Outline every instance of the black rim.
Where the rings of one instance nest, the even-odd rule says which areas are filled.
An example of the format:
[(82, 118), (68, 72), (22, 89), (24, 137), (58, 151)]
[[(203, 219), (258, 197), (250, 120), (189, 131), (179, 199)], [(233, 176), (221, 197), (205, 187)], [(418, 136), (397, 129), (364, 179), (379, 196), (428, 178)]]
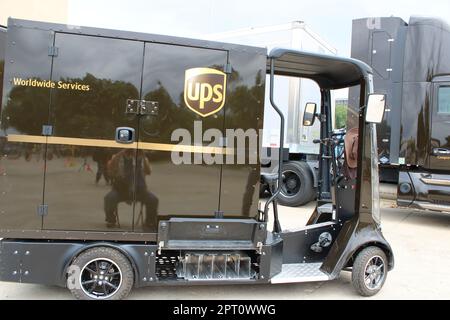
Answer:
[(301, 181), (299, 177), (295, 172), (289, 170), (283, 172), (283, 175), (281, 192), (284, 196), (289, 198), (294, 196), (299, 193), (301, 186)]
[(108, 259), (95, 259), (86, 264), (80, 275), (80, 281), (82, 289), (89, 297), (96, 299), (105, 299), (114, 295), (120, 288), (122, 281), (122, 274), (120, 268), (112, 261)]

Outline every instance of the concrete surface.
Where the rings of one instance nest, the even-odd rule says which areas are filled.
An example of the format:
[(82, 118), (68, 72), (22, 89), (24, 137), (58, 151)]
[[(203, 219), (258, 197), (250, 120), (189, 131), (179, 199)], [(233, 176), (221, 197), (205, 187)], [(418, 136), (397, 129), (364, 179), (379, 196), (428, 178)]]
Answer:
[[(450, 299), (450, 275), (448, 271), (450, 264), (450, 250), (448, 249), (450, 241), (450, 215), (440, 213), (415, 211), (395, 208), (393, 202), (383, 201), (382, 217), (384, 234), (393, 247), (396, 263), (395, 269), (388, 276), (385, 286), (379, 294), (371, 299)], [(159, 287), (136, 289), (130, 295), (129, 299), (222, 299), (227, 300), (256, 299), (362, 299), (352, 290), (350, 273), (343, 272), (340, 278), (334, 281), (302, 284), (274, 285), (246, 285), (177, 287)], [(0, 283), (0, 299), (72, 299), (71, 294), (65, 289), (39, 285), (4, 283)], [(313, 207), (313, 203), (303, 208), (281, 208), (281, 222), (284, 227), (291, 227), (299, 225), (305, 222)]]

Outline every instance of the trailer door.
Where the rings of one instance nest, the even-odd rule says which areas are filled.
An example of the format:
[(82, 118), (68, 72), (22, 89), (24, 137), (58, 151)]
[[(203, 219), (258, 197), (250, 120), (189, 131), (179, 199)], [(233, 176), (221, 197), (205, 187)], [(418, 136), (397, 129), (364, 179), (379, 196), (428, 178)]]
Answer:
[[(44, 229), (91, 231), (131, 231), (133, 227), (134, 211), (134, 187), (135, 172), (131, 169), (137, 153), (137, 147), (131, 135), (129, 141), (116, 142), (117, 128), (122, 127), (138, 132), (138, 119), (136, 115), (127, 113), (127, 100), (139, 100), (140, 94), (144, 46), (142, 42), (72, 34), (56, 33), (53, 48), (49, 51), (53, 55), (52, 78), (54, 85), (51, 96), (50, 113), (47, 130), (48, 140), (47, 163), (45, 177), (44, 203), (48, 206), (48, 212), (44, 219)], [(108, 164), (113, 157), (117, 161), (108, 171)], [(125, 130), (122, 135), (125, 139)]]
[[(166, 44), (146, 43), (145, 50), (142, 90), (142, 98), (152, 110), (140, 115), (138, 142), (139, 152), (147, 155), (150, 160), (151, 173), (147, 180), (147, 196), (150, 210), (157, 210), (159, 219), (164, 219), (170, 216), (186, 216), (213, 217), (219, 208), (219, 203), (221, 176), (221, 164), (206, 165), (203, 158), (205, 150), (201, 146), (207, 146), (209, 142), (203, 142), (203, 133), (209, 129), (217, 129), (223, 132), (224, 122), (224, 100), (217, 99), (215, 105), (210, 90), (216, 85), (223, 85), (222, 89), (226, 91), (226, 76), (223, 72), (229, 55), (227, 51)], [(152, 221), (143, 221), (140, 207), (138, 217), (135, 222), (135, 230), (139, 230)], [(181, 154), (179, 143), (192, 148)], [(194, 78), (198, 80), (188, 88), (188, 82)], [(211, 99), (207, 101), (197, 101), (201, 97)], [(224, 99), (226, 92), (222, 92)], [(191, 90), (187, 92), (184, 87)]]
[(371, 65), (375, 73), (381, 78), (386, 80), (390, 78), (391, 71), (391, 46), (392, 42), (390, 39), (392, 38), (387, 32), (383, 31), (374, 31), (372, 34), (372, 46), (371, 61)]
[(450, 82), (439, 82), (434, 84), (434, 99), (432, 117), (431, 151), (430, 160), (430, 169), (450, 171)]

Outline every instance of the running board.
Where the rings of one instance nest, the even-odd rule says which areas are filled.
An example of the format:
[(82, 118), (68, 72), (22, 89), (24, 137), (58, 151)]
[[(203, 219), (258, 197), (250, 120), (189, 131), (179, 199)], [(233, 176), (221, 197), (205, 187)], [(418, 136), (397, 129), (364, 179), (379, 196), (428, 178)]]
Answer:
[(314, 282), (331, 280), (331, 278), (320, 270), (322, 263), (304, 263), (300, 264), (282, 264), (282, 271), (271, 279), (271, 283), (275, 284), (292, 283)]

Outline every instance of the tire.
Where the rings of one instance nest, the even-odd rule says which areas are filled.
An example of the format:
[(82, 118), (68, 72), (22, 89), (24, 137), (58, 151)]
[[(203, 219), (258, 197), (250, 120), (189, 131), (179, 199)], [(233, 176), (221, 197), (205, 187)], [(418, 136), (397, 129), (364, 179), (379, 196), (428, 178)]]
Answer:
[(313, 183), (312, 171), (306, 162), (292, 161), (284, 164), (283, 167), (283, 186), (281, 192), (277, 198), (279, 203), (284, 206), (297, 207), (308, 203), (314, 199), (315, 195), (315, 189)]
[[(377, 294), (381, 289), (386, 281), (388, 270), (387, 271), (388, 265), (386, 255), (382, 249), (372, 246), (364, 249), (358, 254), (354, 262), (352, 270), (352, 283), (355, 289), (361, 296), (368, 297)], [(378, 272), (372, 273), (369, 269), (373, 264), (371, 263), (378, 261), (378, 267), (382, 264), (383, 267)], [(379, 269), (374, 267), (371, 269)], [(369, 283), (365, 282), (369, 279)]]
[[(133, 269), (128, 259), (121, 253), (117, 250), (106, 247), (96, 247), (85, 251), (75, 258), (68, 270), (69, 276), (68, 284), (71, 292), (75, 298), (82, 300), (118, 300), (123, 299), (128, 296), (133, 286), (134, 280), (134, 274)], [(79, 272), (73, 272), (74, 269)]]

